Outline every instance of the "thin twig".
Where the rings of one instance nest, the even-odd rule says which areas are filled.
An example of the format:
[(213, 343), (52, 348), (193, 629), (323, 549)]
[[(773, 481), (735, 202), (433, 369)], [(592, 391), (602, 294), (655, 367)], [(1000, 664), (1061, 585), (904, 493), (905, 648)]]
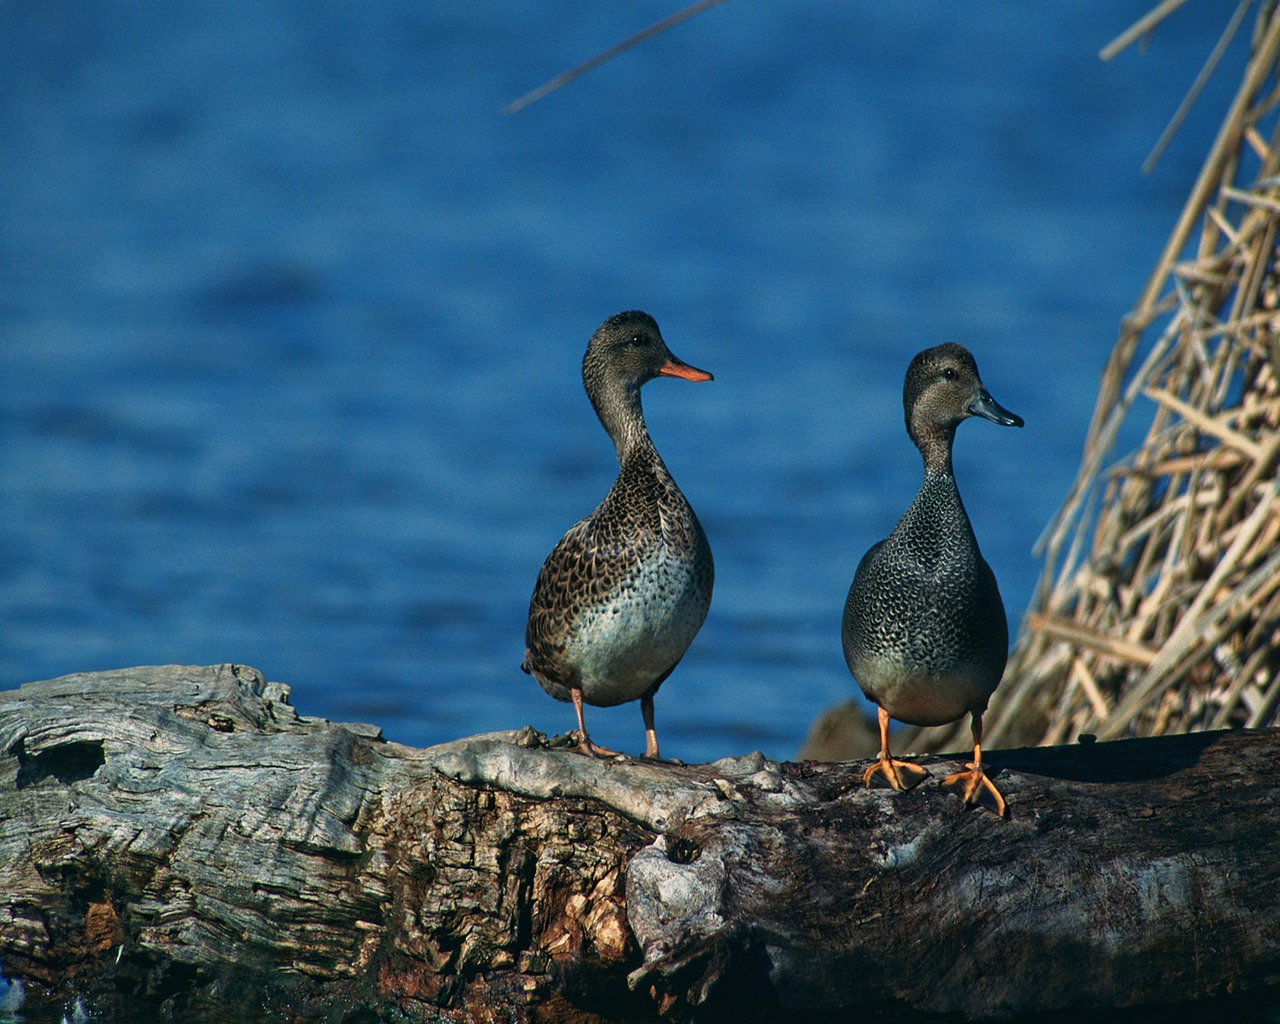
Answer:
[(1139, 38), (1151, 31), (1161, 21), (1188, 1), (1186, 0), (1164, 0), (1161, 4), (1145, 15), (1118, 36), (1100, 51), (1099, 58), (1104, 61), (1108, 61), (1126, 48)]
[(1225, 444), (1237, 449), (1253, 460), (1260, 459), (1264, 450), (1262, 446), (1247, 437), (1217, 421), (1176, 396), (1151, 388), (1145, 388), (1144, 393), (1148, 397), (1173, 411), (1200, 431), (1215, 437)]
[(575, 67), (559, 75), (504, 107), (502, 113), (508, 115), (515, 113), (555, 91), (571, 81), (609, 61), (626, 50), (684, 21), (705, 10), (724, 2), (724, 0), (700, 0), (665, 18)]
[(1215, 47), (1207, 59), (1182, 102), (1142, 166), (1143, 174), (1151, 172), (1176, 134), (1216, 68), (1231, 40), (1237, 32), (1247, 10), (1254, 0), (1240, 0), (1235, 12)]
[(1028, 616), (1029, 625), (1038, 631), (1076, 645), (1088, 647), (1108, 657), (1147, 667), (1156, 661), (1158, 653), (1145, 646), (1116, 638), (1095, 633), (1075, 623), (1032, 612)]

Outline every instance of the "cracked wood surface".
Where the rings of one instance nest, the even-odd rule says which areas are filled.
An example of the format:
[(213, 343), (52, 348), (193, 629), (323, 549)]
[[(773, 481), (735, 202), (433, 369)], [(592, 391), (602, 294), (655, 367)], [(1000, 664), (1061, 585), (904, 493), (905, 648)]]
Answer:
[(819, 1020), (822, 1014), (905, 1010), (1003, 1018), (1040, 1012), (1195, 1000), (1280, 985), (1280, 734), (1274, 731), (1212, 733), (1071, 747), (990, 752), (1011, 818), (964, 810), (937, 782), (958, 760), (926, 757), (934, 778), (906, 795), (860, 787), (865, 762), (777, 764), (755, 754), (694, 766), (594, 760), (548, 746), (532, 729), (478, 736), (422, 751), (383, 741), (376, 728), (299, 717), (289, 703), (289, 689), (244, 666), (140, 668), (63, 677), (0, 695), (0, 970), (25, 981), (32, 1007), (81, 997), (92, 1011), (151, 1005), (170, 1013), (276, 1014), (288, 1019), (506, 1020)]

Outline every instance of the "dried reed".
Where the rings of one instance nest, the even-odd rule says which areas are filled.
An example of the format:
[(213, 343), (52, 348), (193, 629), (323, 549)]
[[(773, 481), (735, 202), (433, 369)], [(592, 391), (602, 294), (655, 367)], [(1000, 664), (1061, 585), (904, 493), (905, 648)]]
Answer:
[[(1280, 17), (1263, 1), (1243, 81), (1167, 245), (1135, 308), (1125, 319), (1105, 371), (1077, 479), (1068, 498), (1040, 542), (1046, 568), (1024, 621), (1001, 689), (987, 717), (987, 745), (1067, 742), (1086, 732), (1109, 738), (1224, 727), (1280, 725), (1280, 481), (1276, 481), (1280, 446), (1280, 256), (1276, 231), (1280, 218)], [(1111, 456), (1120, 427), (1140, 416), (1151, 418), (1143, 443), (1125, 458)]]

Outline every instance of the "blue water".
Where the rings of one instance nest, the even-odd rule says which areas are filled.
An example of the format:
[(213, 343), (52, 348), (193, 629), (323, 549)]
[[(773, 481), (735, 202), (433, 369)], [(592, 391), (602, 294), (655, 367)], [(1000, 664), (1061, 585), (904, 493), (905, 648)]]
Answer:
[[(900, 379), (913, 352), (946, 339), (969, 345), (995, 398), (1027, 419), (1024, 431), (967, 423), (957, 439), (957, 476), (1015, 625), (1040, 572), (1030, 548), (1072, 483), (1102, 364), (1170, 229), (1240, 75), (1239, 45), (1153, 176), (1139, 168), (1228, 16), (1221, 4), (1191, 3), (1138, 49), (1104, 65), (1096, 51), (1150, 6), (1149, 0), (1101, 6), (731, 1), (640, 47), (512, 118), (501, 105), (672, 10), (670, 0), (616, 4), (229, 1), (215, 6), (136, 1), (0, 3), (0, 685), (131, 664), (244, 662), (290, 684), (302, 713), (379, 723), (390, 738), (418, 745), (526, 723), (563, 732), (573, 717), (519, 671), (528, 596), (541, 561), (564, 529), (601, 499), (615, 472), (612, 450), (580, 390), (579, 357), (594, 326), (620, 308), (650, 310), (677, 355), (716, 374), (714, 384), (659, 380), (644, 391), (652, 435), (705, 525), (718, 565), (715, 598), (704, 630), (657, 700), (664, 753), (695, 761), (753, 750), (792, 756), (815, 713), (854, 692), (840, 652), (838, 617), (858, 556), (890, 528), (918, 485), (920, 464), (902, 429)], [(642, 750), (641, 714), (634, 705), (588, 712), (597, 741)]]

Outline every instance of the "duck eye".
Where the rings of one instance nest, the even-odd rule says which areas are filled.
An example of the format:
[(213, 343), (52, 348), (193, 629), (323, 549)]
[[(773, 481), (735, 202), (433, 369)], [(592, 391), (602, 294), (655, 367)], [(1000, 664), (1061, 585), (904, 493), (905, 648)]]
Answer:
[(640, 334), (634, 334), (628, 339), (627, 344), (632, 347), (638, 347), (644, 345), (644, 337)]
[(943, 377), (947, 380), (955, 380), (957, 376), (957, 371), (952, 367), (947, 366), (943, 371)]

